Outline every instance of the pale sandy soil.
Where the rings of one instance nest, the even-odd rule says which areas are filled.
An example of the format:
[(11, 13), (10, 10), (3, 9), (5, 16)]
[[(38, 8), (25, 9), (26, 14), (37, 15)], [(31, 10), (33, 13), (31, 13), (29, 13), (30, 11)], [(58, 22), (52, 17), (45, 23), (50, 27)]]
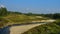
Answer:
[[(10, 29), (10, 34), (21, 34), (29, 30), (30, 29), (40, 25), (47, 24), (45, 23), (41, 23), (39, 24), (32, 24), (26, 25), (16, 26), (12, 26)], [(47, 20), (53, 22), (55, 20)]]
[(42, 24), (31, 24), (29, 25), (28, 25), (16, 26), (10, 28), (10, 34), (20, 34), (26, 31), (27, 31), (32, 28), (38, 26)]

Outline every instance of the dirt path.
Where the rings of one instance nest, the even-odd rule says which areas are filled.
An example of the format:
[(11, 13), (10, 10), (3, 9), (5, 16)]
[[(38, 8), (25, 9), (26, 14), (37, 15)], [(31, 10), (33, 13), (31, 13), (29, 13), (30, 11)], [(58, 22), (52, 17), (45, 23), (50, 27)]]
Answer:
[(28, 25), (16, 26), (10, 28), (10, 34), (20, 34), (24, 32), (29, 30), (30, 29), (40, 25), (44, 24), (46, 23), (41, 23), (43, 24), (32, 24)]
[[(10, 29), (10, 34), (21, 34), (29, 30), (30, 29), (40, 25), (46, 24), (48, 23), (39, 23), (35, 24), (31, 24), (27, 25), (15, 26), (13, 28), (13, 25)], [(54, 22), (56, 20), (47, 20), (47, 22)]]

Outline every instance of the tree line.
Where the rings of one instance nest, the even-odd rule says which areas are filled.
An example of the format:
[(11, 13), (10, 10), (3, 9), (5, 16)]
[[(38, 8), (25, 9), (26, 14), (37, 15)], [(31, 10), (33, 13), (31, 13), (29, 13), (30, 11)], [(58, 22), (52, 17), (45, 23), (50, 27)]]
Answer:
[(18, 11), (15, 12), (6, 10), (8, 9), (4, 7), (5, 8), (1, 7), (0, 10), (0, 16), (4, 16), (10, 14), (23, 14), (29, 16), (41, 16), (48, 17), (54, 19), (60, 19), (60, 13), (48, 14), (34, 14), (30, 12), (29, 13), (25, 13), (17, 12)]

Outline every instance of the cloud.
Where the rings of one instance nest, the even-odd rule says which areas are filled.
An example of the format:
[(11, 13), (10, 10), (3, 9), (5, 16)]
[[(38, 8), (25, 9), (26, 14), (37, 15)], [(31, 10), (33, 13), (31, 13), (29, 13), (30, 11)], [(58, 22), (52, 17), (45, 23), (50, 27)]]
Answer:
[(4, 5), (0, 5), (0, 9), (2, 6), (4, 9), (5, 6)]

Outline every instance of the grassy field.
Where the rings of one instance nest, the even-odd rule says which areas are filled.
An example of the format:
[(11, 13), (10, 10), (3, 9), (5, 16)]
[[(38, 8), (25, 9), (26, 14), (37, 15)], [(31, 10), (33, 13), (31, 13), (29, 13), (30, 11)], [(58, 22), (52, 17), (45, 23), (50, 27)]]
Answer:
[(42, 20), (46, 20), (46, 18), (41, 18), (34, 16), (29, 16), (22, 14), (7, 14), (9, 15), (0, 17), (0, 27), (7, 25), (16, 24), (21, 24), (32, 23), (32, 21), (37, 21), (40, 20), (38, 21)]

